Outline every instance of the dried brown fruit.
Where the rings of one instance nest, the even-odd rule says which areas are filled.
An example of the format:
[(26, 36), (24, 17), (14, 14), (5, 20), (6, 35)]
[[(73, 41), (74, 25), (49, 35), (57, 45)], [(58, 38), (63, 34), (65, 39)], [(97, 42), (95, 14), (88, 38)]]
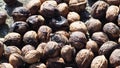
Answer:
[(94, 41), (90, 39), (91, 40), (87, 41), (86, 45), (86, 49), (87, 49), (91, 50), (96, 56), (98, 54), (98, 50), (99, 48), (98, 44)]
[(65, 3), (61, 3), (59, 4), (58, 4), (57, 8), (62, 16), (66, 17), (69, 12), (69, 8), (67, 4)]
[(28, 17), (26, 21), (32, 30), (33, 30), (37, 31), (41, 25), (45, 24), (45, 19), (40, 15), (33, 15), (29, 17)]
[(76, 21), (72, 23), (71, 23), (69, 27), (70, 31), (72, 32), (76, 31), (80, 31), (86, 34), (87, 30), (87, 26), (86, 28), (85, 22), (84, 24), (82, 21)]
[(91, 18), (85, 23), (87, 27), (89, 33), (92, 34), (95, 32), (96, 32), (100, 31), (102, 27), (102, 22), (101, 24), (100, 20), (92, 18)]
[(9, 62), (12, 66), (13, 65), (14, 68), (18, 68), (23, 65), (23, 58), (20, 54), (16, 53), (14, 53), (10, 55), (9, 60)]
[(118, 6), (110, 5), (112, 6), (109, 6), (106, 12), (106, 19), (109, 21), (115, 21), (116, 20), (120, 10)]
[(22, 50), (21, 48), (22, 53), (23, 57), (28, 51), (35, 50), (35, 47), (31, 45), (26, 45), (24, 46), (23, 46)]
[(25, 44), (28, 44), (36, 46), (38, 42), (38, 36), (36, 32), (32, 30), (27, 32), (26, 32), (23, 37), (23, 40)]
[(10, 32), (12, 33), (8, 33), (4, 38), (4, 43), (7, 45), (14, 45), (19, 46), (21, 43), (21, 39), (22, 39), (20, 34), (15, 32)]
[(50, 39), (50, 34), (52, 31), (52, 29), (48, 26), (45, 25), (41, 26), (38, 30), (38, 41), (41, 42), (48, 42)]
[(31, 15), (32, 14), (36, 14), (40, 8), (41, 4), (41, 0), (30, 0), (26, 6), (27, 9), (30, 10)]
[(113, 50), (117, 48), (119, 46), (116, 42), (112, 41), (108, 41), (106, 42), (100, 47), (98, 53), (99, 51), (99, 55), (103, 55), (107, 58), (109, 58), (109, 57)]
[(51, 41), (49, 41), (45, 47), (44, 50), (45, 57), (54, 57), (59, 56), (60, 52), (60, 47), (57, 42)]
[(84, 33), (79, 31), (74, 31), (76, 32), (72, 32), (69, 39), (69, 43), (78, 50), (79, 50), (84, 47), (85, 47), (87, 40), (87, 39)]
[(95, 32), (94, 34), (93, 32), (91, 39), (93, 40), (100, 46), (104, 43), (108, 41), (109, 39), (107, 35), (105, 33), (101, 32)]
[(81, 11), (85, 10), (86, 5), (87, 1), (88, 0), (70, 0), (69, 3), (69, 7), (70, 11), (80, 12)]
[(60, 47), (61, 46), (62, 47), (66, 45), (67, 43), (68, 45), (68, 38), (65, 36), (64, 35), (55, 33), (55, 35), (54, 33), (51, 37), (51, 41), (54, 41), (58, 43)]
[(10, 55), (14, 53), (17, 53), (21, 55), (22, 52), (21, 51), (18, 47), (14, 46), (8, 46), (4, 49), (4, 53), (5, 57), (9, 58)]
[(49, 21), (49, 25), (52, 29), (53, 31), (62, 30), (66, 30), (66, 32), (69, 28), (69, 24), (68, 21), (65, 17), (61, 16), (53, 18), (50, 20)]
[(57, 2), (54, 0), (46, 0), (46, 2), (45, 0), (41, 6), (41, 8), (45, 5), (52, 4), (50, 5), (57, 6)]
[(81, 20), (80, 19), (80, 15), (78, 13), (74, 12), (69, 12), (67, 16), (67, 19), (70, 24), (73, 22)]
[(115, 39), (119, 37), (120, 32), (120, 28), (115, 24), (111, 22), (107, 23), (103, 26), (103, 31), (107, 34), (110, 39)]
[(65, 36), (68, 38), (69, 38), (69, 33), (63, 30), (59, 31), (56, 31), (55, 33), (64, 35)]
[(96, 2), (92, 5), (92, 9), (91, 14), (94, 18), (101, 18), (105, 17), (106, 12), (109, 5), (105, 2), (103, 1), (98, 1)]
[(73, 61), (75, 57), (76, 51), (74, 47), (71, 47), (71, 45), (66, 45), (62, 47), (61, 51), (61, 55), (64, 60), (69, 63), (69, 62), (73, 62)]
[(36, 50), (40, 52), (40, 55), (41, 53), (43, 57), (44, 55), (44, 49), (47, 44), (48, 43), (41, 43), (37, 46)]
[(83, 49), (79, 51), (76, 56), (75, 60), (77, 64), (78, 68), (88, 68), (89, 67), (91, 62), (94, 57), (94, 56), (93, 52), (87, 49)]
[(29, 26), (26, 22), (22, 21), (16, 21), (18, 22), (14, 22), (11, 27), (10, 30), (12, 32), (16, 32), (22, 35), (25, 35), (23, 34), (29, 30)]
[(55, 7), (57, 6), (57, 2), (55, 1), (46, 1), (41, 5), (40, 10), (41, 11), (39, 11), (42, 16), (48, 19), (58, 16), (59, 16), (59, 10)]
[(104, 55), (99, 55), (101, 56), (97, 56), (92, 60), (91, 67), (92, 68), (108, 68), (108, 61), (105, 57)]
[(111, 65), (113, 66), (111, 67), (115, 67), (119, 65), (120, 65), (120, 49), (115, 49), (110, 56), (109, 60)]
[(35, 50), (31, 50), (27, 52), (24, 57), (24, 61), (30, 64), (36, 63), (36, 62), (40, 61), (41, 53), (40, 55), (39, 51)]
[(29, 10), (25, 7), (18, 7), (14, 9), (12, 13), (12, 18), (13, 16), (14, 21), (26, 21), (26, 20), (30, 14)]

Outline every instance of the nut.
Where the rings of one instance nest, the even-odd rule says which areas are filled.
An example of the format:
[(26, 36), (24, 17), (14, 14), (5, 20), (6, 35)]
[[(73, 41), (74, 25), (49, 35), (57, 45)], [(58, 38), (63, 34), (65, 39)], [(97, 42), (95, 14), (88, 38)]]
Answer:
[[(9, 24), (9, 16), (7, 19), (7, 14), (2, 11), (0, 11), (0, 37), (4, 38), (1, 38), (0, 39), (0, 68), (54, 68), (119, 68), (120, 66), (120, 58), (119, 54), (120, 46), (120, 14), (120, 1), (116, 0), (62, 0), (36, 0), (24, 1), (20, 1), (20, 3), (15, 0), (12, 1), (10, 0), (9, 3), (3, 4), (3, 8), (6, 4), (5, 9), (7, 9), (9, 15), (9, 9), (12, 10), (12, 14), (10, 14), (10, 18), (13, 17), (13, 23)], [(10, 30), (8, 34), (5, 32), (9, 30), (5, 28), (9, 26), (10, 25)], [(19, 6), (23, 4), (23, 6), (19, 7)], [(2, 34), (6, 34), (5, 37), (3, 37), (5, 35)], [(2, 1), (6, 1), (8, 0), (4, 0)], [(118, 51), (114, 50), (118, 49)]]
[(105, 33), (101, 32), (96, 32), (92, 34), (92, 38), (91, 39), (93, 40), (100, 46), (104, 43), (108, 41), (109, 39), (107, 35)]
[(69, 8), (67, 4), (65, 3), (60, 3), (59, 5), (58, 3), (57, 9), (59, 10), (60, 14), (61, 15), (65, 17), (66, 17), (69, 12)]
[[(49, 5), (49, 4), (53, 6), (57, 6), (57, 2), (54, 0), (46, 0), (42, 3), (41, 8), (45, 5)], [(41, 1), (42, 1), (43, 0), (41, 0)]]
[(12, 32), (16, 32), (22, 35), (29, 30), (29, 26), (26, 22), (22, 21), (16, 21), (18, 22), (14, 22), (11, 27), (10, 31)]
[(49, 25), (52, 29), (53, 31), (62, 30), (68, 30), (69, 29), (69, 25), (68, 21), (65, 17), (61, 16), (58, 17), (54, 18), (53, 18), (49, 21)]
[(67, 16), (68, 21), (71, 25), (72, 22), (79, 21), (80, 19), (80, 15), (78, 13), (74, 12), (69, 12)]
[(105, 0), (108, 4), (113, 5), (120, 5), (120, 1), (118, 0)]
[(89, 34), (94, 34), (92, 33), (100, 31), (102, 27), (102, 22), (101, 24), (100, 20), (92, 18), (91, 18), (84, 24), (86, 24)]
[(23, 57), (28, 51), (34, 50), (36, 50), (34, 49), (36, 48), (31, 45), (27, 45), (23, 46), (24, 47), (21, 49)]
[(39, 51), (35, 50), (31, 50), (27, 52), (24, 57), (24, 61), (30, 64), (32, 64), (38, 62), (40, 60), (41, 54), (40, 55)]
[(48, 19), (58, 16), (59, 16), (59, 11), (56, 7), (57, 5), (56, 1), (47, 1), (43, 2), (43, 4), (41, 6), (40, 10), (39, 11), (42, 16)]
[(59, 57), (54, 57), (56, 58), (49, 58), (46, 63), (47, 68), (65, 68), (65, 64), (63, 58)]
[(0, 66), (0, 68), (15, 68), (9, 63), (1, 63)]
[(69, 43), (78, 50), (83, 49), (81, 48), (85, 47), (86, 41), (87, 43), (87, 39), (85, 35), (85, 34), (79, 31), (74, 31), (76, 32), (72, 32), (69, 39)]
[(107, 58), (109, 58), (109, 57), (113, 50), (117, 48), (118, 46), (119, 45), (115, 42), (113, 41), (108, 41), (104, 43), (99, 49), (99, 55), (103, 55)]
[(47, 68), (45, 64), (43, 63), (37, 63), (30, 65), (30, 67), (28, 68)]
[(47, 44), (48, 43), (40, 43), (36, 49), (36, 50), (40, 52), (40, 55), (41, 53), (43, 57), (44, 55), (44, 49)]
[(110, 56), (109, 60), (111, 65), (113, 66), (111, 67), (115, 67), (119, 65), (120, 65), (120, 49), (115, 49)]
[(86, 45), (86, 49), (87, 49), (91, 50), (94, 54), (95, 55), (99, 54), (98, 53), (99, 46), (98, 45), (96, 42), (90, 39), (91, 40), (87, 41)]
[(2, 0), (9, 6), (14, 5), (17, 1), (18, 0)]
[(27, 32), (26, 32), (23, 37), (23, 40), (25, 44), (28, 44), (36, 46), (38, 42), (38, 37), (36, 36), (38, 36), (36, 32), (32, 30)]
[(7, 15), (5, 12), (0, 11), (0, 25), (5, 24), (6, 23)]
[(76, 51), (74, 47), (71, 47), (71, 45), (66, 45), (62, 47), (61, 51), (61, 55), (63, 59), (67, 62), (73, 62), (73, 59), (74, 61)]
[(87, 30), (87, 28), (85, 24), (81, 21), (76, 21), (72, 23), (71, 23), (69, 27), (71, 32), (78, 31), (80, 31), (86, 34)]
[(60, 53), (60, 47), (57, 42), (51, 41), (49, 41), (45, 47), (44, 49), (44, 53), (46, 57), (55, 57), (59, 55)]
[(94, 57), (94, 54), (92, 53), (93, 52), (87, 49), (83, 49), (79, 51), (76, 56), (75, 60), (77, 64), (78, 68), (88, 68), (91, 62)]
[(9, 63), (12, 65), (13, 65), (14, 68), (18, 68), (23, 65), (23, 60), (22, 56), (17, 53), (14, 53), (10, 55), (9, 59)]
[(27, 9), (30, 10), (31, 15), (32, 14), (36, 14), (40, 8), (41, 4), (41, 0), (30, 0), (26, 6)]
[(118, 6), (111, 5), (110, 8), (109, 6), (106, 12), (106, 19), (109, 21), (115, 21), (116, 20), (119, 13), (119, 11), (120, 11)]
[(80, 12), (84, 10), (85, 10), (86, 5), (87, 1), (88, 0), (70, 0), (69, 3), (69, 7), (70, 11)]
[(33, 15), (29, 17), (28, 18), (26, 21), (29, 25), (31, 29), (37, 31), (39, 27), (45, 23), (45, 19), (40, 15)]
[(119, 37), (120, 32), (120, 28), (115, 24), (111, 22), (107, 23), (103, 26), (103, 31), (107, 34), (110, 39), (115, 39)]
[(39, 42), (48, 42), (50, 39), (50, 34), (52, 31), (52, 30), (49, 26), (43, 25), (38, 29), (38, 38)]
[(4, 54), (6, 58), (9, 58), (10, 55), (14, 53), (22, 54), (21, 53), (21, 51), (18, 47), (14, 46), (7, 46), (4, 50)]
[(106, 12), (109, 5), (105, 2), (103, 1), (99, 1), (95, 2), (92, 6), (91, 15), (95, 18), (101, 18), (105, 17)]
[(61, 34), (56, 34), (58, 33), (54, 34), (51, 36), (51, 41), (54, 41), (58, 43), (60, 47), (61, 46), (62, 47), (63, 46), (67, 44), (68, 44), (68, 38), (65, 36)]
[(19, 46), (21, 43), (21, 35), (20, 34), (15, 32), (10, 32), (12, 33), (8, 33), (4, 38), (4, 43), (7, 45), (14, 45)]
[(14, 21), (26, 21), (26, 20), (30, 14), (29, 10), (25, 7), (18, 7), (14, 9), (12, 13), (12, 18), (13, 16)]
[(91, 68), (108, 68), (108, 61), (105, 57), (104, 55), (100, 55), (98, 56), (97, 56), (93, 59), (91, 64)]
[(59, 31), (56, 31), (55, 33), (64, 35), (65, 36), (68, 38), (69, 38), (69, 33), (63, 30)]

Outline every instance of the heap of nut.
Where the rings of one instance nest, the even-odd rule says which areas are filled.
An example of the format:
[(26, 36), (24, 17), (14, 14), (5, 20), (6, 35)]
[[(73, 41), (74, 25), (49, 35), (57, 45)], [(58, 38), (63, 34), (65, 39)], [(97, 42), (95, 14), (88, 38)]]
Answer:
[[(63, 68), (67, 67), (74, 68), (120, 68), (120, 0), (93, 0), (95, 1), (93, 5), (91, 7), (92, 9), (90, 15), (92, 16), (86, 21), (84, 22), (80, 19), (83, 19), (80, 13), (85, 12), (87, 3), (89, 1), (85, 0), (30, 0), (25, 6), (17, 7), (13, 10), (12, 15), (14, 22), (10, 27), (10, 32), (5, 36), (3, 41), (0, 41), (0, 68)], [(5, 23), (7, 16), (4, 12), (0, 12), (0, 25), (6, 24)], [(4, 0), (5, 3), (9, 6), (10, 6), (16, 3), (16, 0)]]

